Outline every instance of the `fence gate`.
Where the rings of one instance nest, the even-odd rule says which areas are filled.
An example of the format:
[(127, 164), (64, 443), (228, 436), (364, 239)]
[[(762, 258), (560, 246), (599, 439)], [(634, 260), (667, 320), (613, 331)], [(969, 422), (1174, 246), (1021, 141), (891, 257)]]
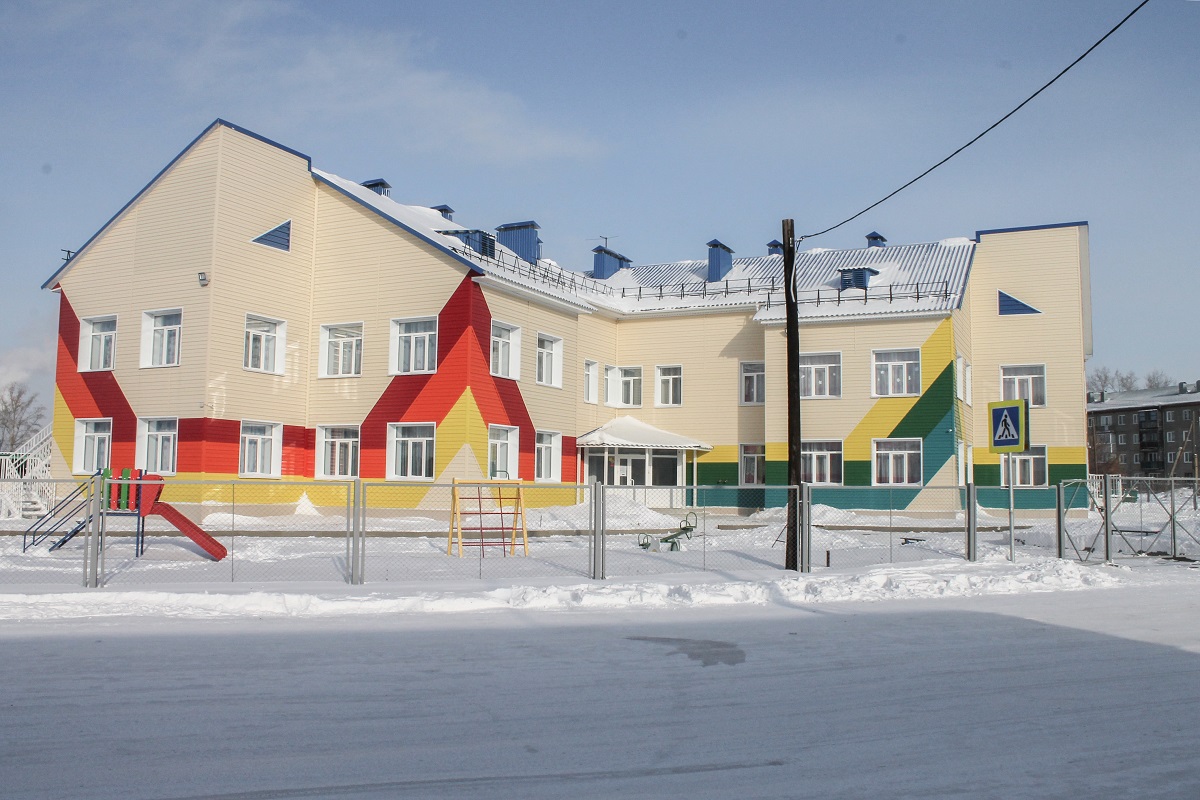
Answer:
[(1105, 511), (1106, 507), (1104, 487), (1104, 481), (1079, 480), (1063, 482), (1063, 532), (1061, 557), (1086, 563), (1106, 561)]
[(1123, 478), (1110, 478), (1107, 507), (1111, 508), (1111, 558), (1153, 556), (1175, 558), (1200, 558), (1200, 514), (1195, 479)]

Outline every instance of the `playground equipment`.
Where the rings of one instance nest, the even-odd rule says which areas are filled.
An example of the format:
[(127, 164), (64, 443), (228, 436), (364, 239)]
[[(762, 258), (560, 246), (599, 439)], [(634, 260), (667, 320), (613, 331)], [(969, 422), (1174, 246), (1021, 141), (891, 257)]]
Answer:
[(524, 555), (528, 555), (528, 537), (522, 483), (515, 480), (498, 480), (471, 482), (455, 478), (452, 487), (451, 522), (448, 537), (447, 555), (452, 555), (457, 542), (457, 556), (462, 557), (462, 547), (479, 547), (481, 558), (488, 547), (500, 547), (502, 553), (515, 555), (519, 536)]
[(100, 471), (78, 487), (26, 530), (23, 542), (23, 551), (57, 533), (64, 534), (49, 547), (52, 552), (62, 547), (92, 522), (91, 506), (93, 486), (102, 487), (101, 515), (106, 518), (126, 516), (136, 518), (135, 555), (140, 556), (145, 552), (145, 518), (152, 515), (161, 517), (190, 539), (215, 560), (222, 560), (228, 553), (224, 546), (171, 505), (158, 500), (166, 483), (161, 476), (125, 469), (118, 480), (113, 481), (111, 469)]
[(666, 550), (672, 552), (682, 550), (681, 538), (690, 539), (693, 532), (697, 525), (697, 517), (695, 512), (688, 512), (681, 522), (677, 530), (660, 537), (653, 534), (643, 533), (638, 533), (638, 544), (642, 549), (652, 552), (660, 552), (665, 544)]

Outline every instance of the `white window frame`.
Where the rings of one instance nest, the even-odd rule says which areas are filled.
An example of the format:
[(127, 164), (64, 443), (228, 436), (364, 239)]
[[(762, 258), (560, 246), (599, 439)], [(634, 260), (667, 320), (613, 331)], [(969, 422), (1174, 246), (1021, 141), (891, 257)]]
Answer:
[(1176, 439), (1175, 435), (1175, 431), (1165, 431), (1165, 443), (1174, 443)]
[[(243, 370), (278, 375), (283, 375), (286, 349), (286, 322), (281, 320), (254, 313), (246, 313), (245, 320)], [(254, 363), (254, 349), (253, 344), (257, 341), (259, 345), (259, 364)], [(271, 330), (251, 330), (252, 325), (272, 326)]]
[(563, 338), (540, 332), (537, 337), (535, 380), (537, 384), (557, 388), (562, 388), (564, 357), (564, 347)]
[(739, 405), (765, 405), (765, 361), (745, 361), (739, 363)]
[[(183, 316), (183, 308), (145, 310), (142, 315), (142, 329), (140, 363), (140, 368), (168, 368), (180, 366), (181, 360)], [(175, 324), (158, 324), (158, 320), (163, 320), (174, 315), (179, 315), (179, 322)], [(173, 338), (174, 342), (172, 361), (170, 345)]]
[[(78, 372), (89, 372), (112, 371), (115, 366), (116, 340), (118, 319), (116, 315), (100, 315), (81, 320), (78, 366)], [(112, 322), (113, 329), (109, 331), (96, 331), (95, 326)], [(100, 363), (95, 362), (98, 354)]]
[[(655, 367), (656, 381), (655, 407), (678, 407), (683, 404), (682, 387), (682, 365), (660, 365)], [(663, 370), (675, 370), (675, 374), (666, 374)]]
[(561, 448), (561, 432), (537, 430), (535, 434), (535, 482), (561, 482), (561, 467), (562, 463)]
[[(1028, 399), (1031, 408), (1047, 407), (1047, 380), (1045, 364), (1010, 364), (1000, 366), (1001, 395), (1003, 400)], [(1037, 402), (1039, 388), (1042, 402)], [(1032, 370), (1040, 370), (1040, 374), (1028, 372)], [(1013, 374), (1005, 374), (1011, 370)]]
[[(112, 432), (112, 418), (86, 418), (75, 420), (75, 436), (72, 469), (74, 474), (86, 475), (111, 466)], [(106, 431), (89, 431), (87, 427), (101, 423), (108, 425)], [(103, 443), (103, 458), (98, 460), (96, 456), (100, 449), (99, 443)]]
[[(357, 424), (317, 426), (316, 447), (317, 462), (315, 474), (319, 479), (347, 480), (359, 477), (361, 450), (361, 427)], [(330, 436), (332, 431), (356, 431), (355, 437)], [(331, 458), (339, 465), (345, 463), (346, 471), (328, 469)], [(345, 443), (344, 447), (336, 443)]]
[[(396, 318), (391, 320), (391, 334), (389, 338), (389, 375), (432, 374), (437, 372), (438, 330), (440, 326), (438, 316), (426, 317)], [(409, 325), (420, 325), (423, 329), (408, 331), (403, 328)], [(402, 362), (407, 356), (409, 369), (404, 369)], [(432, 322), (432, 330), (427, 326)]]
[(965, 382), (964, 390), (965, 392), (965, 404), (972, 407), (973, 397), (973, 371), (971, 363), (967, 363), (964, 368)]
[[(501, 321), (493, 320), (491, 326), (491, 331), (489, 356), (490, 374), (494, 376), (516, 380), (520, 380), (521, 346), (521, 328)], [(507, 333), (507, 338), (501, 335)]]
[[(167, 476), (176, 474), (178, 453), (178, 417), (156, 417), (154, 418), (139, 418), (138, 423), (135, 462), (138, 468), (154, 474)], [(167, 444), (167, 452), (169, 456), (169, 470), (163, 467), (163, 444)], [(173, 430), (157, 430), (159, 423), (171, 423)]]
[(605, 386), (606, 405), (612, 407), (631, 408), (642, 407), (642, 366), (612, 366), (606, 367)]
[[(871, 397), (915, 397), (921, 395), (921, 351), (919, 347), (872, 350)], [(881, 359), (881, 357), (893, 354), (906, 355), (916, 353), (916, 358), (894, 359)], [(892, 391), (892, 387), (898, 376), (904, 387), (902, 391)], [(880, 383), (880, 367), (886, 367), (886, 381)], [(915, 383), (916, 387), (915, 392), (911, 387)]]
[(1165, 417), (1164, 422), (1174, 422), (1174, 409), (1169, 409), (1165, 411)]
[[(519, 428), (513, 426), (489, 425), (488, 430), (489, 437), (488, 444), (488, 479), (500, 479), (515, 480), (519, 479)], [(502, 457), (503, 464), (499, 463)]]
[[(362, 377), (362, 359), (365, 324), (361, 322), (354, 322), (323, 324), (319, 330), (318, 378), (337, 378)], [(342, 331), (352, 331), (356, 328), (358, 336), (342, 335)], [(347, 357), (347, 344), (349, 348), (350, 371), (345, 370)], [(337, 364), (337, 371), (333, 371), (334, 360)], [(338, 331), (339, 335), (333, 336), (334, 331)], [(337, 357), (332, 356), (336, 348)]]
[(1126, 434), (1120, 433), (1118, 436), (1118, 445), (1126, 445)]
[[(397, 422), (388, 424), (388, 440), (386, 460), (386, 472), (389, 480), (416, 481), (434, 481), (436, 470), (436, 422)], [(419, 471), (412, 471), (413, 456), (419, 454), (420, 463)]]
[[(1028, 451), (1021, 453), (1007, 453), (1001, 454), (1001, 469), (1000, 482), (1002, 487), (1008, 487), (1008, 459), (1012, 457), (1016, 476), (1015, 487), (1044, 487), (1049, 485), (1048, 481), (1049, 473), (1048, 449), (1046, 445), (1030, 445)], [(1041, 461), (1041, 482), (1037, 480), (1038, 461)]]
[(1166, 464), (1174, 464), (1175, 460), (1176, 453), (1173, 449), (1166, 452)]
[[(919, 487), (923, 485), (923, 442), (920, 438), (907, 439), (882, 438), (872, 440), (872, 485)], [(888, 462), (888, 480), (880, 480), (880, 453), (891, 453)], [(904, 481), (890, 480), (899, 461), (898, 456), (903, 457)], [(911, 459), (912, 453), (916, 453), (917, 481), (913, 482), (908, 479), (913, 464)], [(898, 445), (908, 445), (901, 450)], [(915, 442), (916, 448), (911, 447)], [(881, 450), (880, 445), (885, 445)]]
[(964, 357), (960, 354), (956, 354), (955, 365), (955, 395), (958, 400), (965, 401), (965, 392), (964, 388), (965, 380), (965, 376), (964, 372), (965, 362)]
[[(842, 485), (844, 481), (844, 440), (815, 440), (801, 442), (801, 471), (805, 483), (815, 485)], [(819, 479), (821, 473), (819, 467), (824, 469), (825, 480)], [(836, 471), (834, 467), (834, 456), (836, 456)]]
[(801, 396), (808, 399), (835, 399), (841, 397), (841, 352), (827, 352), (823, 353), (800, 353), (799, 377)]
[(584, 360), (583, 402), (590, 404), (597, 404), (599, 395), (599, 362), (591, 360)]
[[(281, 474), (282, 454), (282, 423), (269, 422), (258, 420), (242, 420), (239, 433), (238, 468), (240, 477), (280, 478)], [(246, 470), (248, 446), (252, 441), (255, 446), (255, 465), (262, 467), (263, 461), (261, 444), (265, 443), (269, 444), (270, 450), (266, 457), (269, 462), (267, 471)], [(262, 427), (266, 429), (265, 433), (247, 433), (247, 426)]]
[(766, 444), (739, 444), (739, 486), (755, 486), (766, 485)]
[(1121, 414), (1117, 416), (1117, 425), (1126, 425), (1126, 414)]

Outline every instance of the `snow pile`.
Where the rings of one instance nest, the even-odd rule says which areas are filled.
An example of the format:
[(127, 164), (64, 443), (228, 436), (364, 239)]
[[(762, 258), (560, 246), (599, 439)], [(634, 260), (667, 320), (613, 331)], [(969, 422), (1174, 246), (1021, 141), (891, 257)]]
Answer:
[[(680, 519), (660, 513), (627, 497), (611, 496), (605, 502), (605, 526), (607, 530), (631, 530), (654, 529), (674, 530), (679, 527)], [(526, 509), (527, 527), (532, 530), (591, 530), (592, 506), (588, 501), (577, 505)]]
[(669, 582), (659, 581), (578, 583), (569, 585), (519, 586), (482, 590), (424, 592), (407, 595), (375, 591), (366, 594), (278, 592), (218, 593), (143, 591), (66, 592), (47, 594), (0, 594), (0, 619), (23, 620), (116, 616), (219, 618), (319, 618), (336, 616), (414, 613), (443, 613), (503, 609), (566, 610), (618, 610), (729, 606), (746, 604), (790, 606), (834, 602), (1011, 594), (1118, 586), (1123, 579), (1119, 570), (1045, 558), (1014, 566), (997, 556), (975, 564), (952, 561), (925, 562), (914, 566), (887, 566), (859, 572), (798, 575), (762, 580)]

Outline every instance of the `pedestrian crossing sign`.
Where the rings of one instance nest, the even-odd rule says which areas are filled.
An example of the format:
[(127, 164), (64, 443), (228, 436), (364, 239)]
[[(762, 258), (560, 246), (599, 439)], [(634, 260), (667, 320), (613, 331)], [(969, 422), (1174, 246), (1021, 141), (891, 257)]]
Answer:
[(1025, 399), (988, 403), (991, 437), (990, 452), (997, 453), (1025, 452), (1029, 445), (1028, 414), (1028, 403)]

